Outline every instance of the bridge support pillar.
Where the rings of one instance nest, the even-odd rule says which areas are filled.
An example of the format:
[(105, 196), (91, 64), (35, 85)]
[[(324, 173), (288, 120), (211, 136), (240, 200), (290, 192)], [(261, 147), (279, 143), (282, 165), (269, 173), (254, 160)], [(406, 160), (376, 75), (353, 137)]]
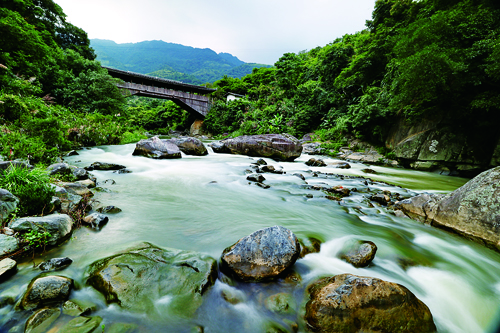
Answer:
[(203, 124), (203, 119), (197, 118), (196, 120), (195, 118), (190, 127), (190, 132), (189, 132), (191, 136), (202, 135), (204, 135), (205, 134), (202, 128)]

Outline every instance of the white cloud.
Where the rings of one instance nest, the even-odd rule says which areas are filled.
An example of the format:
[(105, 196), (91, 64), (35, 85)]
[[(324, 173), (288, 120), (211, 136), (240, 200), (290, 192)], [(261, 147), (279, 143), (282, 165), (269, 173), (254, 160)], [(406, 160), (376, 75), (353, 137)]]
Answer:
[(210, 48), (217, 52), (228, 52), (247, 62), (254, 62), (272, 64), (282, 55), (287, 52), (295, 52), (325, 45), (343, 35), (364, 29), (364, 22), (370, 17), (376, 0), (272, 0), (255, 0), (251, 1), (223, 0), (88, 0), (84, 1), (66, 0), (55, 0), (67, 15), (67, 20), (86, 31), (90, 38), (109, 39), (119, 43), (159, 40), (201, 48)]

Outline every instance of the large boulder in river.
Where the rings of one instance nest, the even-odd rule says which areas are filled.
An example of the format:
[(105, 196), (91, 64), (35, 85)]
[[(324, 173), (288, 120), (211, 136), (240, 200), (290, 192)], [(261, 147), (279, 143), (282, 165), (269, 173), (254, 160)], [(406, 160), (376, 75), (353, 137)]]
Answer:
[(241, 239), (237, 242), (223, 251), (221, 258), (221, 270), (230, 275), (234, 275), (238, 278), (244, 281), (253, 282), (263, 281), (275, 279), (288, 268), (292, 266), (298, 258), (300, 253), (300, 245), (298, 240), (294, 233), (290, 230), (281, 226), (275, 226), (259, 230)]
[(19, 248), (19, 242), (17, 238), (16, 237), (4, 234), (0, 234), (0, 257), (4, 256), (4, 255), (12, 253), (18, 250)]
[(292, 161), (301, 155), (303, 149), (301, 143), (293, 136), (286, 134), (267, 134), (263, 135), (257, 135), (241, 136), (234, 138), (225, 139), (217, 143), (211, 144), (215, 153), (225, 153), (246, 155), (256, 157), (266, 157), (283, 161)]
[(67, 300), (74, 284), (73, 280), (69, 278), (61, 276), (46, 276), (42, 277), (36, 277), (29, 284), (25, 293), (19, 302), (17, 306), (19, 309), (28, 310), (47, 305), (54, 304), (60, 304)]
[(204, 145), (199, 139), (191, 137), (182, 137), (178, 138), (175, 138), (167, 140), (162, 141), (174, 143), (181, 151), (187, 155), (203, 156), (208, 154), (208, 151)]
[(467, 238), (477, 241), (500, 252), (500, 167), (496, 167), (480, 174), (458, 189), (446, 195), (438, 194), (424, 194), (398, 202), (395, 206), (411, 217), (419, 219), (434, 226), (450, 230)]
[(410, 291), (402, 285), (370, 277), (364, 277), (348, 274), (337, 275), (337, 276), (320, 279), (308, 287), (309, 299), (306, 305), (306, 311), (305, 318), (308, 330), (315, 332), (411, 332), (418, 333), (437, 332), (430, 309)]
[(122, 307), (131, 311), (143, 313), (156, 318), (170, 317), (166, 314), (173, 313), (182, 316), (191, 316), (202, 303), (202, 296), (207, 289), (214, 284), (217, 277), (217, 265), (215, 260), (209, 256), (198, 253), (172, 249), (160, 248), (148, 243), (144, 243), (125, 252), (96, 261), (89, 266), (87, 283), (102, 293), (109, 303), (117, 303)]
[(20, 232), (28, 232), (32, 230), (37, 230), (40, 232), (47, 232), (51, 235), (48, 239), (48, 245), (56, 245), (68, 238), (71, 234), (73, 223), (71, 217), (66, 214), (52, 214), (41, 217), (30, 217), (20, 218), (10, 222), (8, 226), (15, 231)]
[(171, 142), (165, 140), (161, 140), (157, 136), (147, 139), (143, 139), (136, 143), (136, 146), (132, 155), (138, 155), (156, 159), (168, 159), (181, 158), (181, 154), (178, 146)]

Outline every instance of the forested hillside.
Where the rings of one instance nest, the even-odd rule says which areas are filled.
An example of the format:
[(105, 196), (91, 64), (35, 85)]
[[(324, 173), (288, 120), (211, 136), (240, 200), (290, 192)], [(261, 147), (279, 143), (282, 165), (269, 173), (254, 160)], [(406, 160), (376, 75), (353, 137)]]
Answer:
[(332, 146), (342, 146), (344, 135), (348, 133), (383, 146), (396, 125), (403, 124), (409, 128), (430, 121), (434, 127), (446, 131), (450, 144), (458, 144), (468, 148), (457, 153), (461, 159), (487, 164), (499, 140), (500, 103), (500, 2), (491, 0), (421, 0), (378, 0), (366, 30), (344, 36), (325, 46), (297, 54), (289, 53), (282, 56), (273, 68), (261, 68), (241, 79), (224, 78), (212, 85), (218, 89), (217, 94), (220, 98), (228, 91), (246, 95), (246, 99), (230, 103), (216, 102), (205, 123), (207, 130), (215, 134), (229, 133), (246, 134), (288, 132), (299, 137), (308, 132), (315, 131), (321, 139), (330, 141)]
[(97, 54), (97, 58), (104, 66), (171, 79), (193, 84), (202, 84), (220, 79), (225, 75), (240, 78), (252, 72), (252, 68), (267, 67), (272, 67), (268, 65), (246, 63), (227, 53), (218, 54), (210, 49), (200, 49), (156, 40), (133, 43), (118, 44), (112, 41), (106, 40), (93, 39), (90, 44)]
[(82, 146), (125, 143), (144, 137), (144, 128), (154, 123), (156, 129), (163, 127), (174, 128), (187, 118), (186, 113), (169, 101), (159, 101), (145, 109), (138, 107), (136, 100), (127, 108), (123, 96), (115, 85), (115, 80), (94, 60), (95, 56), (85, 32), (67, 22), (63, 10), (51, 0), (2, 1), (0, 12), (0, 158), (9, 160), (22, 159), (34, 164), (41, 163), (48, 164), (55, 161), (65, 151)]

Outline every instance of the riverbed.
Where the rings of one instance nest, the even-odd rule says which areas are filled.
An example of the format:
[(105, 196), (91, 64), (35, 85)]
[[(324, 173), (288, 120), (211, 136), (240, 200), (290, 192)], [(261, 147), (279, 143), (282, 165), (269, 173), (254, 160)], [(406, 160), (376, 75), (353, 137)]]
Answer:
[[(303, 155), (293, 162), (277, 162), (265, 158), (268, 164), (282, 167), (286, 174), (264, 174), (268, 190), (246, 180), (246, 172), (257, 159), (246, 156), (210, 153), (201, 157), (183, 155), (183, 159), (157, 160), (132, 155), (134, 145), (104, 146), (81, 150), (78, 155), (64, 159), (70, 164), (82, 167), (97, 161), (124, 164), (131, 173), (120, 174), (109, 171), (93, 171), (102, 190), (94, 197), (103, 205), (114, 205), (122, 209), (121, 213), (109, 215), (110, 222), (99, 232), (84, 227), (75, 231), (70, 240), (63, 245), (35, 258), (35, 263), (54, 257), (70, 257), (75, 262), (65, 270), (53, 273), (73, 278), (79, 286), (70, 297), (91, 300), (99, 308), (91, 315), (102, 316), (105, 328), (116, 322), (135, 323), (139, 332), (189, 332), (195, 327), (203, 327), (205, 332), (262, 332), (268, 322), (275, 322), (286, 328), (298, 325), (300, 332), (306, 329), (300, 319), (303, 308), (305, 285), (321, 277), (345, 273), (375, 277), (404, 285), (429, 307), (439, 332), (489, 332), (495, 327), (500, 307), (500, 254), (457, 236), (406, 218), (397, 217), (386, 208), (369, 200), (370, 195), (382, 190), (408, 197), (424, 192), (447, 193), (463, 185), (467, 179), (417, 171), (351, 163), (352, 169), (338, 169), (330, 165), (326, 167), (308, 167), (303, 163), (311, 157), (323, 158), (327, 164), (336, 161), (331, 158)], [(299, 238), (313, 237), (323, 241), (320, 252), (306, 255), (295, 264), (294, 269), (301, 278), (301, 283), (288, 290), (296, 299), (296, 313), (285, 317), (276, 316), (263, 306), (263, 299), (285, 287), (280, 284), (267, 283), (262, 285), (221, 279), (204, 295), (204, 302), (193, 319), (178, 318), (158, 304), (158, 311), (164, 313), (164, 320), (152, 321), (145, 314), (132, 314), (113, 304), (108, 305), (100, 294), (84, 283), (85, 268), (96, 260), (116, 253), (141, 242), (149, 242), (157, 246), (202, 252), (218, 259), (224, 249), (255, 230), (280, 224), (293, 231)], [(377, 244), (378, 250), (372, 265), (365, 268), (357, 268), (337, 258), (342, 246), (354, 240), (368, 240)], [(40, 273), (31, 260), (19, 264), (19, 273), (0, 286), (0, 296), (20, 297), (31, 279)], [(14, 313), (12, 305), (0, 309), (0, 327), (23, 329), (27, 314)], [(324, 192), (311, 190), (307, 185), (340, 186), (358, 190), (340, 202), (329, 200)], [(237, 295), (242, 302), (233, 305), (222, 297), (222, 290)], [(377, 174), (365, 174), (366, 167), (372, 169)], [(303, 180), (294, 173), (300, 173), (307, 179)]]

